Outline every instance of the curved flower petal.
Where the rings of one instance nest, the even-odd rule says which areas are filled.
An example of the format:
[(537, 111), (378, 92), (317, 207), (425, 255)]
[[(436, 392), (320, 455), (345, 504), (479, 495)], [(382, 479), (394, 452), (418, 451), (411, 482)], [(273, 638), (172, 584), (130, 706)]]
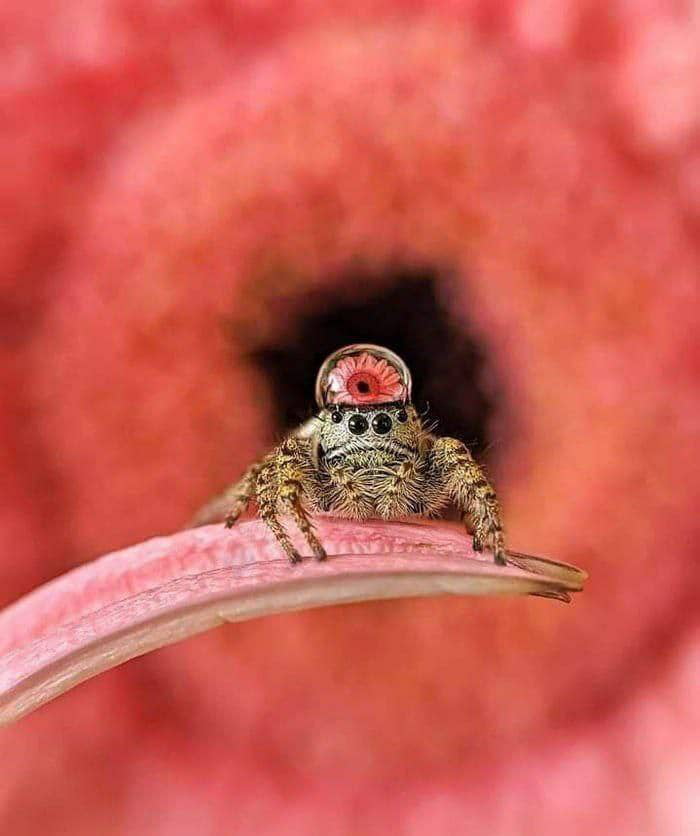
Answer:
[(279, 556), (279, 548), (259, 519), (241, 523), (230, 532), (219, 525), (190, 530), (167, 537), (157, 538), (98, 559), (43, 586), (0, 613), (0, 723), (9, 723), (89, 678), (127, 660), (230, 621), (238, 621), (280, 612), (362, 600), (443, 595), (535, 595), (569, 601), (568, 593), (581, 590), (586, 575), (572, 566), (518, 554), (518, 566), (498, 567), (487, 557), (475, 554), (461, 526), (447, 522), (413, 521), (409, 523), (366, 522), (361, 526), (337, 518), (320, 517), (318, 530), (331, 555), (340, 548), (343, 552), (322, 563), (312, 560), (296, 568)]

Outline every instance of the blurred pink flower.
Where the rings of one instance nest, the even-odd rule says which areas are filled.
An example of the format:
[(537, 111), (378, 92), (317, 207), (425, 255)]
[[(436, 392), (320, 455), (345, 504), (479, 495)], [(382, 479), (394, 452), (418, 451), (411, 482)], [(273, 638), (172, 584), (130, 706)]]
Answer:
[[(697, 335), (700, 209), (697, 89), (698, 23), (689, 10), (625, 2), (497, 3), (486, 0), (359, 3), (132, 2), (60, 0), (50, 15), (38, 4), (6, 2), (0, 12), (2, 109), (0, 202), (11, 209), (0, 231), (0, 589), (5, 603), (83, 560), (182, 525), (199, 505), (268, 447), (277, 429), (269, 382), (249, 358), (259, 349), (288, 346), (302, 317), (342, 299), (359, 300), (383, 291), (395, 262), (434, 266), (453, 328), (473, 335), (489, 359), (496, 406), (490, 429), (494, 469), (511, 544), (589, 568), (591, 586), (571, 609), (536, 601), (409, 601), (295, 614), (228, 627), (113, 670), (1, 734), (0, 831), (25, 836), (47, 832), (153, 834), (447, 832), (679, 833), (695, 831), (700, 737), (700, 581), (698, 576), (700, 363)], [(353, 284), (342, 278), (359, 262), (368, 278)], [(474, 393), (455, 386), (454, 399), (468, 405)]]

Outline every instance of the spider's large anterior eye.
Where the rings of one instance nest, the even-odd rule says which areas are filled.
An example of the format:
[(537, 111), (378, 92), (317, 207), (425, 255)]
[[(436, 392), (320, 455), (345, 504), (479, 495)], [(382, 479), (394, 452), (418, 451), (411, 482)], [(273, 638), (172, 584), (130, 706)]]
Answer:
[(392, 421), (389, 415), (385, 413), (379, 413), (372, 419), (372, 426), (375, 433), (380, 434), (387, 434), (391, 429), (392, 425)]
[(351, 432), (356, 435), (360, 435), (366, 432), (369, 426), (367, 419), (362, 414), (353, 414), (348, 421), (348, 427)]

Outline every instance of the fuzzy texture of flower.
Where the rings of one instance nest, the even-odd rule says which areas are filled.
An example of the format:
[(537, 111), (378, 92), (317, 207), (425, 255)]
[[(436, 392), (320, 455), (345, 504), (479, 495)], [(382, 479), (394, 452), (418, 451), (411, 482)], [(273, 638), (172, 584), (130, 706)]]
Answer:
[[(593, 580), (571, 609), (536, 600), (402, 601), (296, 613), (227, 627), (129, 663), (86, 684), (2, 733), (0, 832), (28, 836), (53, 832), (148, 835), (277, 833), (396, 834), (491, 833), (621, 834), (697, 832), (697, 777), (700, 766), (700, 532), (698, 286), (700, 267), (700, 111), (697, 106), (698, 19), (671, 4), (597, 0), (584, 3), (474, 0), (339, 2), (154, 2), (61, 0), (48, 16), (40, 4), (6, 0), (0, 14), (10, 49), (0, 50), (3, 117), (0, 199), (14, 210), (0, 231), (0, 592), (6, 603), (83, 560), (182, 526), (194, 510), (268, 448), (279, 427), (268, 378), (250, 358), (257, 349), (287, 347), (303, 317), (381, 294), (396, 261), (445, 268), (439, 296), (455, 328), (478, 337), (496, 385), (490, 463), (511, 544), (584, 566)], [(347, 281), (348, 264), (367, 267), (364, 281)], [(455, 383), (454, 402), (469, 403), (474, 392)]]
[(342, 358), (328, 375), (329, 402), (340, 404), (375, 404), (403, 400), (406, 396), (406, 387), (402, 382), (398, 371), (383, 358), (376, 357), (368, 352), (364, 352), (358, 355)]

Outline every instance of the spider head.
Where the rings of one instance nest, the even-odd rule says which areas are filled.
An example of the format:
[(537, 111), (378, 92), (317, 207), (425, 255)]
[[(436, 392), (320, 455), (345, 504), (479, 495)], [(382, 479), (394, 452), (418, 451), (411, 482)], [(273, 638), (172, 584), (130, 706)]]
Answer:
[(375, 450), (399, 456), (409, 454), (418, 449), (421, 436), (421, 422), (410, 402), (411, 390), (411, 375), (404, 361), (388, 349), (375, 345), (359, 344), (344, 347), (330, 355), (322, 365), (317, 378), (316, 396), (321, 412), (320, 445), (329, 460), (350, 453)]
[(334, 405), (322, 411), (320, 415), (321, 423), (319, 433), (320, 446), (328, 460), (332, 462), (334, 457), (362, 451), (378, 450), (395, 454), (400, 458), (418, 452), (423, 434), (420, 419), (412, 405), (399, 402), (391, 402), (377, 405)]

